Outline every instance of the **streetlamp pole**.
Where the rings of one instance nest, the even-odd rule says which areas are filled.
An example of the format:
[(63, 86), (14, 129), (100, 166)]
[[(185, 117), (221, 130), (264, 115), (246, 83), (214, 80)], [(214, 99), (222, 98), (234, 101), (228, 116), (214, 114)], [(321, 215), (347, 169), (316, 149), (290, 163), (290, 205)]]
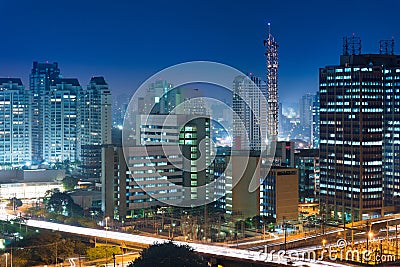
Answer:
[(399, 244), (397, 238), (397, 223), (396, 225), (396, 234), (395, 232), (396, 236), (396, 259), (398, 257), (399, 253)]
[(367, 221), (366, 224), (366, 230), (367, 236), (366, 249), (368, 252), (369, 246), (369, 221)]
[(367, 234), (367, 250), (368, 252), (368, 247), (369, 235), (368, 222), (367, 220), (367, 232), (366, 230)]
[(109, 217), (108, 216), (105, 218), (105, 222), (106, 226), (105, 225), (106, 233), (106, 246), (105, 250), (106, 258), (106, 267), (108, 266), (108, 234), (107, 236), (108, 230), (108, 221)]
[(283, 220), (284, 234), (284, 249), (286, 255), (287, 249), (287, 231), (286, 227), (285, 216), (283, 216)]
[(124, 249), (125, 248), (121, 247), (122, 253), (122, 267), (124, 266)]
[(58, 245), (57, 247), (58, 243), (58, 240), (55, 244), (56, 249), (55, 262), (56, 262), (55, 265), (57, 267), (58, 265)]

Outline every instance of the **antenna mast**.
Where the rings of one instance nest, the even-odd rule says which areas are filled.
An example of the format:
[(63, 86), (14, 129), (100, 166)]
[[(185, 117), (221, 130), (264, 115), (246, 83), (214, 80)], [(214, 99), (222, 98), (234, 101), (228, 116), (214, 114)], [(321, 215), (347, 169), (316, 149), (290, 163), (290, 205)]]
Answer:
[(264, 45), (266, 48), (265, 57), (266, 55), (267, 75), (267, 79), (268, 101), (268, 138), (276, 138), (278, 134), (278, 44), (274, 38), (271, 34), (270, 23), (268, 23), (268, 36), (266, 40), (264, 40)]

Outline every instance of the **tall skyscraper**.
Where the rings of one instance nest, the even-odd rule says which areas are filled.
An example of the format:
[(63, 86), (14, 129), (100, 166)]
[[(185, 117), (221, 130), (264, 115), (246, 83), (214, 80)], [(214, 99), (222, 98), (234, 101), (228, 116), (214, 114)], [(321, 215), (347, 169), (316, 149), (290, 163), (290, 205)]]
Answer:
[(383, 86), (383, 139), (383, 156), (382, 161), (384, 184), (384, 204), (386, 208), (385, 212), (391, 212), (390, 210), (391, 206), (396, 212), (400, 212), (400, 56), (391, 55), (386, 57), (391, 61), (382, 66), (383, 75), (381, 82)]
[(340, 59), (340, 65), (320, 68), (320, 195), (321, 211), (327, 215), (344, 220), (357, 220), (379, 216), (390, 210), (383, 204), (393, 204), (398, 200), (400, 176), (398, 171), (398, 155), (400, 139), (398, 126), (400, 123), (398, 99), (400, 95), (399, 75), (400, 69), (400, 56), (390, 54), (360, 54), (361, 43), (359, 38), (345, 38), (343, 54)]
[(140, 114), (180, 114), (203, 115), (207, 114), (206, 104), (204, 102), (204, 96), (201, 90), (189, 88), (186, 88), (185, 86), (174, 88), (172, 84), (164, 80), (157, 80), (149, 85), (146, 95), (138, 99), (138, 110)]
[(278, 133), (281, 134), (283, 133), (283, 107), (282, 103), (279, 103), (278, 106)]
[(17, 78), (0, 78), (0, 166), (4, 167), (24, 164), (31, 161), (32, 157), (31, 142), (31, 93), (24, 88), (21, 79)]
[(233, 148), (236, 150), (255, 150), (260, 151), (262, 147), (262, 143), (266, 143), (266, 139), (267, 120), (265, 107), (267, 106), (264, 101), (266, 98), (266, 83), (256, 76), (250, 75), (249, 77), (243, 76), (238, 76), (234, 79), (233, 86), (233, 100), (232, 105), (234, 114), (233, 115)]
[(315, 97), (311, 94), (306, 94), (305, 96), (304, 94), (300, 100), (299, 107), (300, 123), (303, 127), (307, 127), (307, 128), (311, 127), (312, 121), (312, 109), (314, 98)]
[(30, 76), (30, 88), (32, 95), (32, 101), (31, 105), (32, 113), (32, 159), (38, 163), (41, 163), (43, 160), (43, 147), (44, 129), (45, 115), (44, 108), (46, 105), (45, 95), (49, 93), (51, 84), (53, 83), (55, 79), (61, 78), (60, 71), (57, 62), (51, 63), (43, 63), (33, 62), (33, 67)]
[(312, 119), (311, 138), (311, 142), (312, 148), (318, 149), (319, 148), (320, 140), (320, 95), (318, 91), (314, 96), (314, 99), (312, 107)]
[(149, 113), (157, 114), (168, 114), (169, 112), (174, 106), (176, 102), (175, 95), (176, 97), (176, 90), (172, 90), (174, 85), (164, 80), (157, 80), (150, 84), (145, 96), (144, 96), (138, 100), (138, 114), (151, 114)]
[(63, 162), (65, 161), (74, 162), (79, 159), (77, 143), (79, 137), (78, 133), (79, 117), (79, 103), (78, 98), (82, 89), (77, 79), (55, 79), (52, 83), (48, 92), (43, 96), (44, 100), (43, 115), (43, 137), (42, 141), (43, 145), (42, 149), (43, 153), (43, 160), (50, 162)]
[(87, 85), (87, 90), (83, 90), (79, 97), (79, 121), (80, 127), (78, 127), (80, 137), (78, 140), (78, 155), (80, 155), (83, 174), (89, 178), (100, 178), (101, 174), (101, 145), (110, 144), (112, 143), (111, 137), (112, 123), (111, 113), (112, 115), (112, 101), (111, 92), (108, 85), (103, 77), (92, 77), (88, 86)]
[(267, 75), (268, 104), (268, 138), (277, 138), (278, 132), (278, 63), (278, 44), (275, 40), (271, 33), (270, 27), (270, 23), (268, 23), (268, 36), (266, 40), (264, 40), (264, 45), (266, 48), (265, 57), (266, 55)]

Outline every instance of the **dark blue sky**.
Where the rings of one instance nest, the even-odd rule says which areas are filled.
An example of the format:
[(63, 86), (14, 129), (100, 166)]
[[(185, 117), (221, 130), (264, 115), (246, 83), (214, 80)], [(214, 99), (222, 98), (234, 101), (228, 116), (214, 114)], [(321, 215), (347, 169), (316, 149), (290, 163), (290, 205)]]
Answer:
[(58, 61), (64, 77), (79, 77), (82, 86), (86, 86), (92, 75), (104, 75), (115, 95), (126, 93), (131, 94), (146, 78), (166, 67), (190, 60), (209, 60), (228, 64), (244, 72), (252, 72), (265, 78), (265, 62), (263, 42), (267, 30), (266, 21), (272, 22), (272, 31), (280, 45), (279, 94), (282, 102), (296, 102), (305, 92), (315, 92), (318, 87), (318, 67), (337, 64), (342, 50), (342, 37), (354, 33), (362, 39), (363, 52), (379, 52), (379, 40), (394, 37), (396, 42), (400, 44), (399, 1), (394, 0), (334, 1), (176, 1), (153, 1), (113, 0), (25, 1), (1, 0), (0, 5), (0, 26), (2, 35), (0, 45), (0, 77), (21, 77), (28, 88), (28, 77), (33, 61)]

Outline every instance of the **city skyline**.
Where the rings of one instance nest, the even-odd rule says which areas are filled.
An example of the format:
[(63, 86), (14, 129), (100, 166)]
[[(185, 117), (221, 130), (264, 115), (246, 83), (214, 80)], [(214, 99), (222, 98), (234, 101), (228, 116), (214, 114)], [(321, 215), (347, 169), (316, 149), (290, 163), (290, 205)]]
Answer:
[(42, 265), (96, 265), (129, 267), (178, 266), (181, 259), (190, 257), (167, 250), (143, 260), (150, 249), (159, 245), (180, 244), (203, 258), (204, 263), (183, 265), (192, 266), (230, 267), (251, 265), (302, 266), (399, 265), (400, 193), (400, 49), (396, 49), (397, 24), (395, 11), (400, 7), (394, 0), (370, 1), (303, 2), (255, 1), (243, 3), (225, 1), (207, 2), (154, 1), (147, 3), (123, 0), (111, 2), (102, 0), (60, 3), (44, 0), (39, 2), (0, 3), (4, 14), (0, 19), (4, 29), (0, 65), (0, 216), (0, 265), (20, 267)]
[[(76, 77), (84, 84), (88, 83), (91, 76), (105, 76), (109, 82), (111, 90), (116, 97), (125, 93), (131, 95), (140, 84), (153, 74), (166, 67), (179, 63), (195, 60), (208, 60), (220, 62), (237, 68), (245, 73), (252, 72), (266, 80), (263, 42), (267, 29), (267, 22), (271, 22), (272, 32), (279, 43), (280, 59), (279, 77), (280, 101), (295, 103), (304, 93), (315, 93), (318, 88), (318, 68), (339, 63), (335, 57), (342, 49), (341, 45), (342, 37), (354, 33), (362, 39), (362, 53), (379, 53), (379, 40), (393, 38), (396, 42), (399, 31), (396, 27), (395, 11), (400, 4), (393, 1), (384, 1), (377, 5), (372, 1), (337, 2), (326, 10), (321, 2), (309, 1), (307, 5), (300, 3), (289, 5), (274, 2), (241, 4), (224, 2), (186, 5), (175, 3), (153, 2), (149, 4), (124, 1), (112, 5), (105, 1), (91, 1), (62, 3), (55, 6), (50, 0), (34, 4), (27, 1), (22, 3), (7, 2), (0, 4), (3, 10), (8, 10), (0, 20), (3, 26), (4, 33), (8, 38), (3, 39), (2, 61), (0, 68), (3, 77), (22, 77), (23, 84), (27, 85), (29, 70), (32, 61), (40, 61), (59, 62), (65, 78)], [(346, 14), (344, 7), (349, 10), (358, 10), (350, 15), (337, 19), (342, 14)], [(14, 20), (12, 10), (17, 10), (22, 20)], [(364, 20), (365, 14), (370, 14), (372, 9), (374, 19)]]

